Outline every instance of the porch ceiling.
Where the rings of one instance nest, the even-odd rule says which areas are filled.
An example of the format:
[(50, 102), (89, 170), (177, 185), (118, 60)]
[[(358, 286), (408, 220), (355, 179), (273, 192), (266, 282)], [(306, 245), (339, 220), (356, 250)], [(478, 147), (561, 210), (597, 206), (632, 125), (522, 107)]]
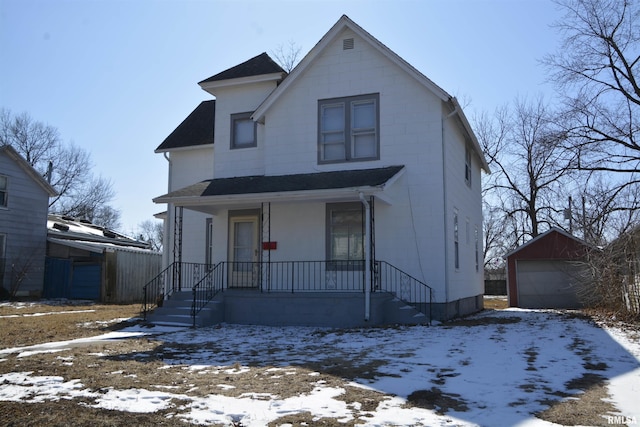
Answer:
[(392, 166), (383, 168), (272, 176), (249, 176), (206, 180), (153, 199), (154, 203), (172, 203), (176, 205), (213, 213), (218, 207), (265, 202), (284, 201), (336, 200), (357, 199), (359, 191), (368, 196), (373, 195), (390, 204), (390, 200), (384, 193), (385, 188), (401, 175), (405, 166)]

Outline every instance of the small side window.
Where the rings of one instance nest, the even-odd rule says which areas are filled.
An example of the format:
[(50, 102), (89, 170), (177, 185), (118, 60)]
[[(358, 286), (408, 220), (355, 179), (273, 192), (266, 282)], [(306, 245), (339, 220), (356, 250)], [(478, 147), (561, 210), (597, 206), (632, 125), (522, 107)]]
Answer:
[(455, 268), (457, 271), (460, 267), (459, 248), (459, 230), (458, 211), (454, 209), (454, 230), (453, 228), (454, 233), (453, 238), (454, 236), (454, 262)]
[(471, 151), (468, 145), (466, 145), (465, 148), (465, 181), (468, 186), (471, 186), (472, 180), (472, 171), (471, 167), (472, 163), (471, 156)]
[(257, 128), (256, 124), (251, 118), (251, 112), (231, 115), (231, 149), (236, 149), (253, 147), (257, 146), (256, 130)]
[(8, 193), (7, 189), (8, 185), (8, 179), (5, 175), (0, 175), (0, 207), (6, 207), (7, 205)]

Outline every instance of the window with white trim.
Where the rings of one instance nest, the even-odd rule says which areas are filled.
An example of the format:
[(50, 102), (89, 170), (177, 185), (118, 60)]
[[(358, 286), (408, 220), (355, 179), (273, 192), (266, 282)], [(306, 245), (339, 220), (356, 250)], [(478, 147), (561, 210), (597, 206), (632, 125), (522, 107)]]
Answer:
[(471, 167), (472, 163), (471, 156), (471, 151), (468, 145), (465, 145), (465, 181), (468, 186), (471, 186), (472, 180), (472, 171)]
[(252, 112), (247, 112), (245, 113), (231, 114), (231, 149), (237, 149), (253, 147), (257, 147), (257, 125), (251, 118)]
[(332, 261), (336, 261), (334, 264), (336, 269), (362, 269), (364, 266), (363, 262), (364, 258), (364, 224), (362, 203), (356, 202), (354, 203), (332, 203), (326, 205), (326, 215), (327, 231), (326, 236), (327, 260)]
[(205, 225), (205, 234), (206, 238), (205, 257), (206, 259), (205, 262), (210, 269), (213, 265), (213, 218), (206, 218)]
[(480, 259), (479, 248), (479, 231), (477, 225), (474, 230), (475, 234), (475, 268), (477, 273), (479, 270), (479, 263)]
[(318, 101), (318, 163), (331, 163), (353, 161), (379, 160), (379, 94), (366, 95), (322, 100)]
[(0, 207), (6, 207), (7, 205), (8, 193), (7, 189), (8, 185), (8, 180), (7, 176), (3, 175), (0, 175)]
[(458, 213), (456, 209), (454, 212), (454, 225), (453, 229), (454, 233), (454, 258), (455, 270), (459, 269), (460, 265), (459, 252), (459, 228)]

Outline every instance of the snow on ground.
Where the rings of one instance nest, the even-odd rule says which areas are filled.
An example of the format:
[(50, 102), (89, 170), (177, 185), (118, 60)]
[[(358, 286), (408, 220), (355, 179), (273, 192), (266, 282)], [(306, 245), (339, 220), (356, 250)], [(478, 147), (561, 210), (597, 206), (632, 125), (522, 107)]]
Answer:
[[(551, 311), (511, 309), (485, 312), (475, 317), (477, 324), (467, 322), (454, 326), (449, 325), (339, 330), (313, 328), (224, 325), (217, 327), (194, 329), (132, 327), (122, 331), (92, 338), (96, 340), (122, 339), (152, 333), (164, 342), (165, 370), (177, 365), (190, 368), (194, 375), (223, 370), (229, 375), (242, 373), (257, 367), (272, 366), (275, 379), (289, 375), (308, 375), (315, 388), (308, 394), (290, 397), (252, 393), (235, 398), (216, 394), (200, 397), (173, 393), (169, 385), (149, 384), (147, 388), (91, 391), (80, 380), (18, 372), (0, 375), (0, 399), (35, 402), (50, 399), (93, 398), (95, 407), (134, 412), (152, 412), (173, 406), (172, 399), (181, 399), (181, 418), (198, 423), (221, 423), (240, 422), (245, 426), (262, 426), (285, 415), (307, 411), (318, 417), (332, 417), (345, 422), (360, 417), (358, 421), (367, 426), (398, 425), (462, 426), (489, 425), (552, 426), (531, 414), (546, 409), (545, 401), (558, 399), (557, 392), (567, 392), (567, 383), (586, 374), (597, 374), (606, 378), (612, 402), (627, 421), (640, 421), (640, 335), (636, 332), (607, 327), (601, 328), (579, 317)], [(356, 367), (375, 366), (375, 375), (358, 378), (342, 387), (333, 387), (316, 378), (319, 373), (295, 368), (306, 367), (320, 372), (337, 360), (348, 360)], [(368, 388), (390, 396), (365, 416), (337, 397), (348, 387)], [(444, 416), (428, 409), (406, 406), (407, 398), (415, 391), (442, 393), (453, 401)], [(85, 339), (0, 350), (0, 358), (14, 353), (26, 357), (39, 351), (59, 351), (91, 341)], [(232, 387), (221, 382), (218, 388)], [(191, 344), (187, 350), (179, 344)]]

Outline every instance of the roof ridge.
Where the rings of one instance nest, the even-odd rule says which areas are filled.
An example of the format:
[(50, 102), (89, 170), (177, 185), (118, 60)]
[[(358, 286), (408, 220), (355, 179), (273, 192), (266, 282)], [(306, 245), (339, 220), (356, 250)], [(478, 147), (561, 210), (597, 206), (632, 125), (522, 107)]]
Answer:
[(265, 52), (264, 52), (237, 65), (220, 72), (198, 83), (201, 84), (209, 82), (217, 81), (268, 74), (277, 73), (287, 73), (284, 69)]

